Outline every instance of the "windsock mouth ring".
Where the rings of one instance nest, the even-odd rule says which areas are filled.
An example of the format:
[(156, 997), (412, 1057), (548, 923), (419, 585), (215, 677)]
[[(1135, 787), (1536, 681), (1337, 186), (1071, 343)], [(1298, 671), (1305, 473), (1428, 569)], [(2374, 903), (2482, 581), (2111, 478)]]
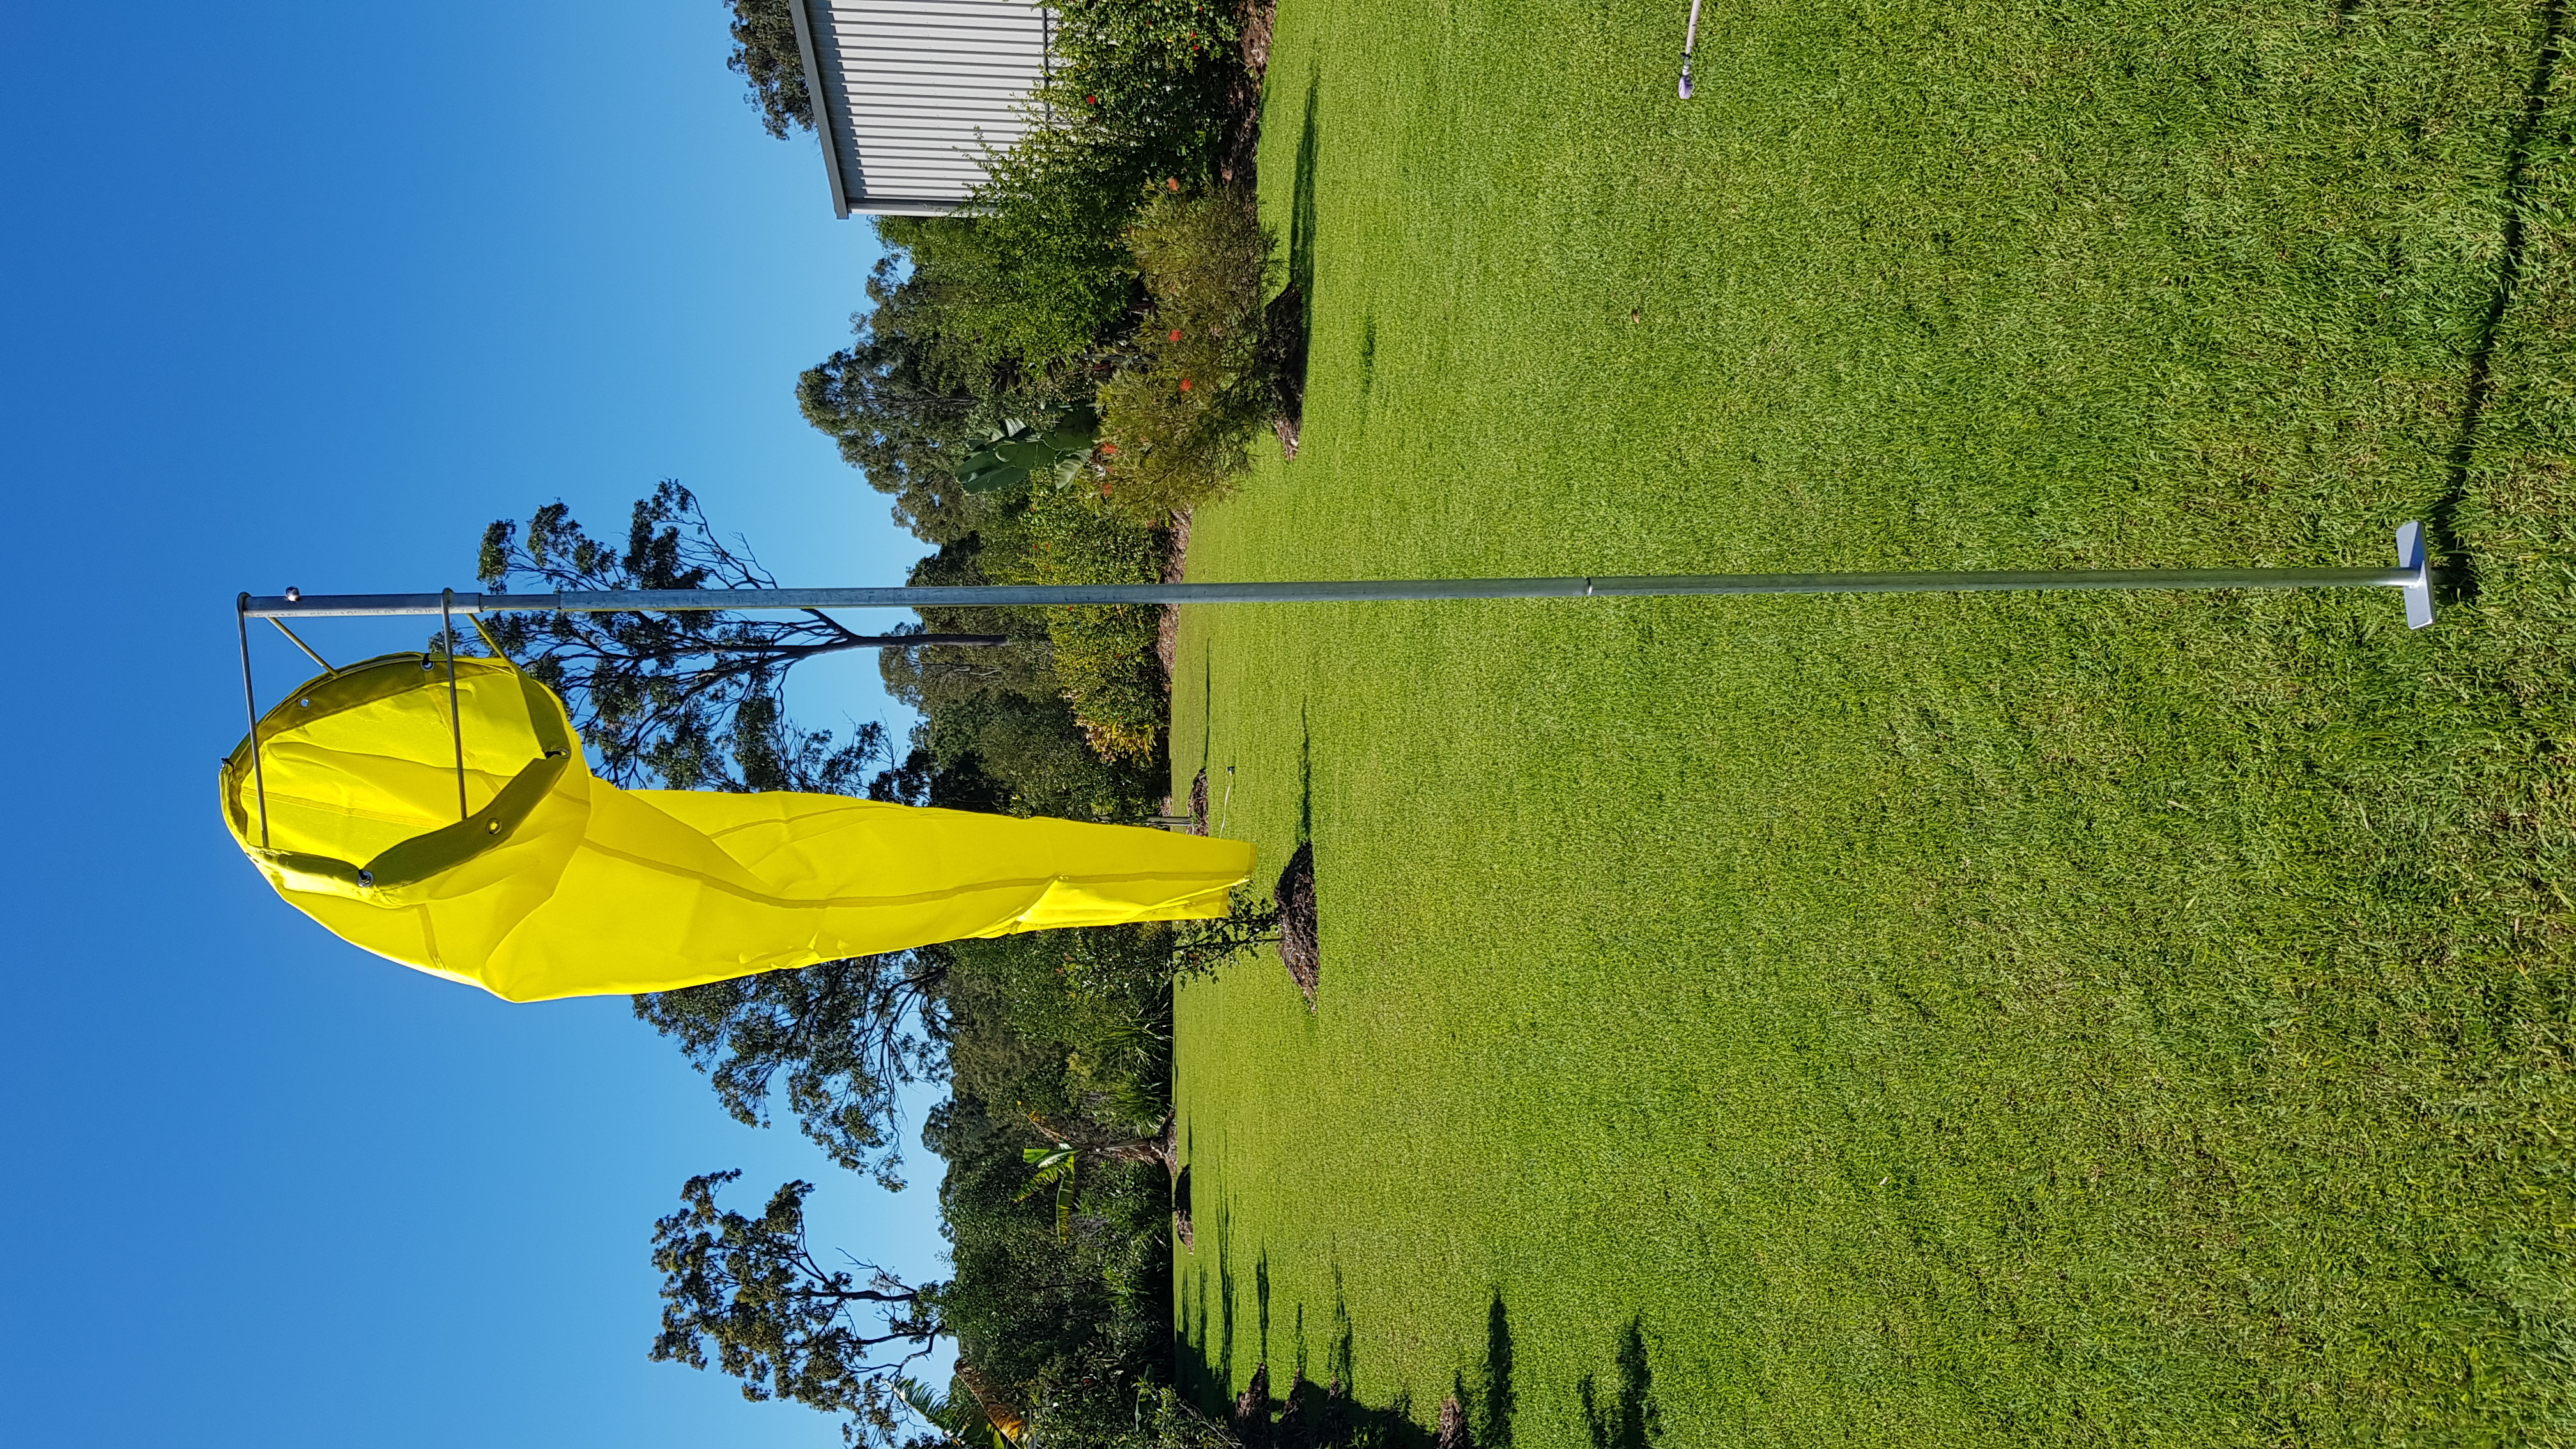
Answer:
[(253, 734), (240, 742), (223, 763), (220, 779), (227, 826), (244, 852), (283, 884), (309, 892), (376, 900), (504, 845), (572, 765), (576, 745), (553, 694), (506, 659), (461, 657), (453, 661), (461, 677), (505, 675), (518, 684), (540, 753), (519, 768), (483, 807), (450, 824), (403, 839), (361, 863), (317, 852), (272, 848), (261, 843), (242, 788), (253, 772), (253, 749), (269, 749), (277, 738), (415, 690), (446, 691), (446, 670), (424, 666), (433, 656), (405, 652), (364, 660), (309, 679), (258, 720)]

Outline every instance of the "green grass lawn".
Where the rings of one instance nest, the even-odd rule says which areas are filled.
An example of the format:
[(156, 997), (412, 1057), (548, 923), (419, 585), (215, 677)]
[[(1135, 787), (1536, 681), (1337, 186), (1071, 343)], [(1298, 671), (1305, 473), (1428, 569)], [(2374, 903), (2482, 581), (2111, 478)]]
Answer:
[(1390, 605), (1192, 612), (1181, 630), (1172, 748), (1274, 870), (1301, 836), (1316, 844), (1324, 958), (1317, 1012), (1268, 957), (1182, 991), (1177, 1055), (1197, 1227), (1174, 1291), (1199, 1391), (1338, 1371), (1402, 1440), (1460, 1388), (1494, 1445), (2576, 1444), (2576, 766), (2576, 311), (2574, 102), (2540, 3), (1716, 3), (1702, 17), (1697, 100), (1672, 97), (1685, 1), (1285, 0), (1279, 11), (1261, 152), (1263, 209), (1312, 285), (1313, 351), (1303, 449), (1198, 518), (1193, 579), (1833, 569), (2381, 564), (2401, 519), (2432, 520), (2464, 583), (2436, 629), (2409, 635), (2393, 594), (2008, 596)]

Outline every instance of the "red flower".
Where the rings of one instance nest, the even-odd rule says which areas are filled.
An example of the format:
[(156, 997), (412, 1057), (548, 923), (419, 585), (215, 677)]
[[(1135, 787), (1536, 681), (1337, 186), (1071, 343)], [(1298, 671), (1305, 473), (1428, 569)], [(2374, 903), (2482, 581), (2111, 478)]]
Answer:
[(1184, 378), (1179, 381), (1179, 387), (1181, 391), (1186, 392), (1190, 391), (1193, 386), (1192, 380)]
[(1100, 490), (1102, 497), (1112, 496), (1112, 484), (1107, 481), (1103, 481)]
[(1100, 447), (1099, 451), (1105, 456), (1115, 455), (1118, 450), (1114, 444), (1103, 443)]
[(1175, 342), (1181, 340), (1183, 335), (1181, 330), (1175, 329), (1170, 331), (1168, 340)]
[(1177, 193), (1178, 189), (1178, 183), (1176, 178), (1167, 178), (1167, 190), (1173, 193)]
[(1099, 101), (1096, 95), (1086, 97), (1087, 104), (1098, 105)]

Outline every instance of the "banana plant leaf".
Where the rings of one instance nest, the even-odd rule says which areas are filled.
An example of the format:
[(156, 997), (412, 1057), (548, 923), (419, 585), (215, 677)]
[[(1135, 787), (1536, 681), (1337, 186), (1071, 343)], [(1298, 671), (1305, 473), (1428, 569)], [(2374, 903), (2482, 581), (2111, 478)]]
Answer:
[(1069, 484), (1092, 458), (1097, 442), (1098, 420), (1086, 411), (1079, 410), (1036, 422), (1015, 418), (990, 431), (977, 449), (959, 464), (956, 476), (969, 493), (993, 493), (1023, 490), (1042, 480), (1059, 487)]
[(1079, 1150), (1059, 1142), (1054, 1148), (1028, 1148), (1023, 1151), (1024, 1161), (1036, 1169), (1029, 1183), (1014, 1200), (1024, 1201), (1041, 1187), (1050, 1183), (1054, 1183), (1057, 1230), (1060, 1241), (1068, 1237), (1071, 1212), (1076, 1197)]
[(999, 1426), (992, 1423), (980, 1405), (969, 1399), (937, 1393), (928, 1386), (907, 1376), (898, 1376), (893, 1381), (897, 1395), (925, 1420), (942, 1431), (950, 1443), (965, 1449), (973, 1449), (974, 1430), (980, 1427), (995, 1449), (1012, 1449), (1012, 1443)]

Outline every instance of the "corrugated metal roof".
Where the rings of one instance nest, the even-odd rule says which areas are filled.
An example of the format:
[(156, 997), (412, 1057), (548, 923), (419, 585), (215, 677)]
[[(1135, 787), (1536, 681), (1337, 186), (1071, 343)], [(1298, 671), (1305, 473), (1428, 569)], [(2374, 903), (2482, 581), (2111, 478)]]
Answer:
[(1022, 106), (1047, 70), (1053, 25), (1052, 13), (1025, 0), (797, 0), (794, 9), (837, 215), (943, 213), (963, 201), (983, 179), (985, 150), (1005, 148), (1027, 132)]

